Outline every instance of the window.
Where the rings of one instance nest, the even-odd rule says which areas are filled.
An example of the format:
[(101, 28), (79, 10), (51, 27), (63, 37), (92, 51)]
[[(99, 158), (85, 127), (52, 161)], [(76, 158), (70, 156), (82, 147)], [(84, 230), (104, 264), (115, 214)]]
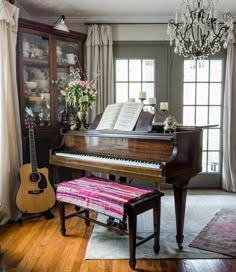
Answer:
[(149, 97), (155, 97), (155, 59), (116, 59), (115, 66), (115, 92), (116, 102), (126, 102), (130, 98), (135, 98), (135, 102), (139, 102), (139, 92), (146, 92), (147, 101), (146, 99), (145, 103), (147, 103)]
[(222, 113), (223, 67), (223, 60), (204, 60), (204, 65), (202, 66), (196, 61), (195, 68), (191, 68), (192, 60), (184, 60), (183, 98), (183, 123), (193, 125), (217, 125), (219, 126), (206, 129), (204, 129), (203, 136), (203, 156), (202, 160), (203, 172), (221, 172), (221, 142), (222, 126), (221, 121)]

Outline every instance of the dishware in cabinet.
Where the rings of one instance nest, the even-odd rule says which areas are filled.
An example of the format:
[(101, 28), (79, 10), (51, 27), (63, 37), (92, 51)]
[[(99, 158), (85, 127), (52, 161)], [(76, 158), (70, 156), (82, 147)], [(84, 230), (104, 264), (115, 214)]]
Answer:
[(62, 91), (64, 91), (68, 85), (70, 78), (70, 68), (72, 67), (76, 68), (77, 67), (83, 70), (81, 66), (81, 61), (79, 61), (80, 57), (79, 55), (80, 51), (80, 45), (77, 41), (70, 39), (63, 39), (60, 37), (56, 37), (54, 41), (56, 48), (56, 79), (57, 101), (55, 111), (56, 109), (56, 114), (55, 119), (57, 119), (58, 123), (63, 124), (65, 120), (65, 115), (68, 115), (68, 109), (66, 105), (65, 98)]
[(83, 71), (84, 67), (84, 45), (86, 38), (85, 34), (73, 31), (67, 32), (56, 30), (51, 26), (23, 19), (20, 18), (18, 32), (18, 48), (17, 52), (18, 72), (18, 86), (20, 105), (20, 109), (23, 144), (23, 159), (24, 163), (28, 163), (29, 157), (28, 132), (25, 126), (25, 118), (29, 115), (33, 116), (35, 125), (34, 129), (35, 135), (36, 149), (39, 148), (37, 157), (39, 167), (43, 167), (48, 165), (48, 159), (49, 149), (57, 146), (60, 142), (60, 128), (67, 126), (67, 110), (64, 97), (61, 93), (67, 86), (69, 79), (69, 73), (70, 67), (77, 67), (79, 62)]
[(51, 68), (49, 44), (49, 40), (50, 36), (46, 33), (30, 32), (22, 31), (21, 33), (22, 47), (22, 53), (20, 56), (21, 60), (19, 60), (22, 68), (19, 69), (19, 71), (23, 72), (20, 79), (20, 85), (21, 113), (22, 121), (30, 115), (34, 118), (35, 125), (39, 127), (51, 126), (52, 122), (51, 105), (51, 95), (52, 91), (50, 82)]

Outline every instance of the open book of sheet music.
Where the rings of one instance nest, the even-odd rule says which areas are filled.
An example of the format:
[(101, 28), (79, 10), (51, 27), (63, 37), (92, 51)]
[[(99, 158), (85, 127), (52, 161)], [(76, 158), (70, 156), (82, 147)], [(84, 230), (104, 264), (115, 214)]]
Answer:
[(138, 119), (143, 107), (143, 103), (133, 102), (128, 102), (124, 103), (119, 103), (108, 105), (104, 112), (99, 124), (98, 123), (97, 130), (109, 129), (113, 129), (127, 131), (132, 131)]

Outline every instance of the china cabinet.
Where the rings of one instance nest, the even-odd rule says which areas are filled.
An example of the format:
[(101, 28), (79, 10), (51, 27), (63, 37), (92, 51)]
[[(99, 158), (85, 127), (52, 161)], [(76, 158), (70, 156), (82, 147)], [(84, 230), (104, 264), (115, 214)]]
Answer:
[(18, 85), (20, 105), (21, 124), (23, 140), (23, 157), (25, 163), (30, 161), (29, 155), (28, 132), (24, 121), (29, 115), (33, 117), (35, 125), (34, 130), (36, 149), (36, 153), (39, 167), (48, 166), (49, 153), (49, 149), (58, 145), (60, 141), (60, 128), (67, 126), (68, 119), (68, 115), (64, 98), (61, 92), (68, 85), (70, 67), (79, 67), (84, 70), (84, 46), (86, 38), (85, 34), (72, 31), (66, 32), (56, 30), (51, 26), (22, 19), (19, 21), (17, 54), (18, 68)]

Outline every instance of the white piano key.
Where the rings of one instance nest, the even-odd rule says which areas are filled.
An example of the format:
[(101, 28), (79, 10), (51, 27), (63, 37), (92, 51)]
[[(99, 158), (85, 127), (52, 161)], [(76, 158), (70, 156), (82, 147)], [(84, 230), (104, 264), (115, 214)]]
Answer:
[(145, 168), (149, 169), (160, 170), (160, 164), (158, 163), (153, 162), (149, 162), (133, 160), (128, 160), (117, 158), (112, 158), (99, 156), (95, 156), (84, 154), (77, 154), (62, 152), (56, 152), (55, 155), (58, 156), (66, 157), (71, 159), (94, 162), (109, 163), (107, 164), (121, 165), (133, 167), (138, 167)]

